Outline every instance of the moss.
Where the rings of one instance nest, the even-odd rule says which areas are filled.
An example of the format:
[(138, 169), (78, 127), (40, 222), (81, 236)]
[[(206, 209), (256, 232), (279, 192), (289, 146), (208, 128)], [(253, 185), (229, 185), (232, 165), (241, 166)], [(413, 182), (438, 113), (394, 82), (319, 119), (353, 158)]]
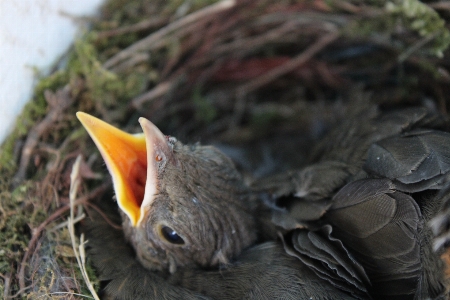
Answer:
[(357, 20), (352, 24), (344, 29), (345, 34), (350, 37), (372, 37), (377, 41), (384, 41), (385, 43), (397, 48), (401, 51), (413, 47), (418, 43), (417, 39), (411, 39), (413, 44), (401, 44), (400, 40), (394, 38), (395, 35), (402, 35), (415, 33), (425, 39), (429, 39), (429, 42), (423, 44), (416, 50), (422, 52), (427, 55), (433, 55), (442, 58), (444, 51), (450, 46), (450, 32), (445, 25), (445, 20), (442, 19), (437, 12), (427, 5), (417, 0), (394, 0), (386, 3), (382, 9), (382, 13), (370, 18), (365, 17)]
[(421, 36), (425, 38), (429, 38), (433, 40), (431, 45), (424, 47), (428, 52), (439, 57), (443, 57), (443, 54), (450, 44), (450, 32), (446, 27), (445, 21), (441, 18), (437, 12), (427, 5), (417, 0), (399, 0), (386, 3), (386, 10), (391, 14), (401, 20), (405, 27), (416, 32)]
[(416, 32), (421, 36), (432, 40), (431, 44), (425, 46), (425, 51), (426, 51), (441, 58), (443, 57), (443, 52), (447, 49), (450, 44), (450, 33), (446, 26), (445, 21), (441, 18), (437, 12), (421, 1), (415, 0), (398, 0), (394, 1), (390, 1), (386, 3), (386, 11), (392, 15), (398, 17), (407, 28)]
[(98, 55), (96, 49), (89, 41), (89, 39), (84, 39), (82, 40), (78, 40), (75, 44), (75, 54), (72, 64), (72, 72), (76, 72), (80, 76), (84, 78), (92, 98), (106, 105), (111, 105), (115, 103), (115, 98), (112, 94), (120, 92), (123, 88), (123, 84), (117, 75), (104, 69), (98, 59)]
[[(7, 187), (8, 183), (6, 180), (1, 186), (0, 199), (0, 258), (0, 273), (8, 275), (11, 270), (11, 266), (18, 268), (23, 255), (28, 246), (30, 228), (34, 228), (47, 218), (48, 214), (40, 204), (40, 200), (37, 196), (37, 187), (35, 183), (28, 181), (16, 188), (13, 192), (9, 192)], [(18, 286), (12, 281), (13, 286), (11, 286), (11, 290), (19, 290)]]

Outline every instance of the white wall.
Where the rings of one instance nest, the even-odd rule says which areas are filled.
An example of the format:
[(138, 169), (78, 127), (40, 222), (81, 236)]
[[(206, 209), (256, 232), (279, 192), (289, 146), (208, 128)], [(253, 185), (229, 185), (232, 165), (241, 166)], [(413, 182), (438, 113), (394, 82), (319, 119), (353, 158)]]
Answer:
[(21, 111), (25, 103), (30, 99), (35, 79), (32, 67), (36, 67), (46, 73), (51, 65), (67, 50), (76, 36), (79, 25), (75, 21), (61, 13), (76, 16), (94, 15), (103, 0), (0, 0), (0, 144), (11, 131), (16, 118)]

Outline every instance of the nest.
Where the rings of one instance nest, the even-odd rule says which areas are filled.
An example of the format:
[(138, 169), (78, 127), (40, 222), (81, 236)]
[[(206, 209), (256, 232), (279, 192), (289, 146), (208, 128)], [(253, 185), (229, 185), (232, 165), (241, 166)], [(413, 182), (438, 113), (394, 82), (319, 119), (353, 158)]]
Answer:
[[(450, 97), (450, 30), (450, 4), (444, 1), (393, 0), (389, 2), (375, 0), (353, 1), (331, 0), (292, 1), (246, 0), (227, 0), (216, 2), (208, 0), (132, 0), (108, 0), (97, 19), (87, 21), (91, 27), (50, 75), (39, 81), (33, 98), (20, 117), (14, 132), (3, 144), (0, 154), (0, 282), (0, 292), (5, 299), (19, 296), (32, 299), (62, 298), (75, 299), (91, 294), (99, 287), (93, 270), (83, 260), (83, 241), (73, 230), (75, 222), (84, 216), (82, 207), (96, 208), (89, 200), (102, 197), (111, 187), (109, 176), (95, 147), (75, 117), (75, 111), (87, 112), (129, 132), (140, 132), (137, 119), (142, 116), (152, 120), (164, 133), (176, 136), (184, 142), (212, 143), (220, 146), (232, 156), (242, 171), (258, 177), (285, 167), (301, 167), (306, 161), (310, 144), (316, 141), (330, 128), (349, 114), (367, 105), (388, 107), (423, 104), (447, 116)], [(294, 155), (296, 160), (287, 162), (282, 159), (273, 166), (259, 168), (267, 153), (276, 159)], [(244, 149), (249, 155), (233, 155), (233, 149)]]

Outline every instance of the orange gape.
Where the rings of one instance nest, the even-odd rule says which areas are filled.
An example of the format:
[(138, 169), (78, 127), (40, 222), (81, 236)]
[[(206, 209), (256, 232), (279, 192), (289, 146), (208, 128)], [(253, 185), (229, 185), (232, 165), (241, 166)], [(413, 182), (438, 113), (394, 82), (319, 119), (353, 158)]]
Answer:
[(105, 161), (106, 165), (112, 176), (116, 195), (119, 206), (132, 220), (133, 225), (137, 224), (140, 217), (140, 210), (144, 195), (147, 176), (147, 155), (145, 138), (143, 134), (130, 134), (116, 128), (99, 119), (82, 112), (78, 112), (77, 116), (95, 142)]

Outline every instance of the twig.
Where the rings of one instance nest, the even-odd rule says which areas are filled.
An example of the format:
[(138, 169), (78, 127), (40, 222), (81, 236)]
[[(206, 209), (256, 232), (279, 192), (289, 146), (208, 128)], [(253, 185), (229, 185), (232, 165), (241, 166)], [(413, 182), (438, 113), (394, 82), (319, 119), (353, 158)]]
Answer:
[(431, 35), (417, 41), (414, 44), (407, 48), (404, 52), (399, 55), (398, 60), (399, 63), (403, 63), (405, 61), (415, 52), (424, 46), (429, 42), (433, 40), (437, 35), (437, 33)]
[[(182, 58), (186, 56), (189, 53), (193, 52), (195, 48), (197, 48), (195, 52), (209, 44), (215, 40), (211, 34), (211, 27), (214, 27), (214, 25), (210, 24), (211, 19), (205, 18), (207, 19), (200, 20), (182, 28), (172, 34), (172, 40), (180, 41), (177, 52), (175, 50), (173, 55), (169, 55), (164, 67), (160, 73), (160, 78), (165, 81), (166, 79), (175, 66), (177, 66)], [(191, 33), (190, 37), (186, 39), (180, 39), (188, 33)], [(205, 30), (205, 28), (209, 28), (209, 30)], [(201, 32), (204, 34), (197, 34)], [(199, 47), (197, 46), (202, 45)]]
[(144, 20), (135, 24), (114, 29), (102, 31), (97, 34), (97, 39), (107, 38), (127, 33), (131, 33), (146, 30), (155, 27), (159, 27), (168, 22), (170, 20), (166, 17), (161, 17), (157, 18), (152, 18), (148, 20)]
[(41, 136), (46, 132), (50, 130), (53, 125), (61, 116), (64, 110), (71, 106), (75, 99), (70, 94), (71, 90), (69, 85), (66, 85), (65, 87), (59, 90), (54, 94), (47, 90), (45, 92), (45, 97), (50, 106), (50, 110), (42, 121), (36, 125), (31, 129), (21, 153), (20, 164), (17, 172), (12, 181), (13, 187), (17, 186), (20, 182), (24, 180), (26, 173), (33, 151), (38, 143)]
[(109, 69), (121, 61), (129, 57), (134, 53), (146, 49), (148, 49), (159, 40), (163, 38), (170, 33), (191, 23), (200, 19), (204, 18), (209, 15), (219, 12), (232, 7), (235, 5), (235, 0), (224, 0), (206, 7), (202, 9), (192, 13), (178, 20), (171, 23), (128, 47), (123, 50), (112, 57), (104, 63), (103, 68)]
[(143, 105), (144, 103), (152, 100), (161, 96), (167, 92), (171, 87), (172, 86), (172, 82), (161, 82), (155, 87), (149, 91), (135, 98), (131, 101), (131, 105), (132, 107), (137, 109)]
[(82, 233), (80, 239), (80, 243), (77, 251), (75, 234), (74, 219), (75, 221), (74, 212), (75, 202), (76, 196), (80, 182), (79, 170), (82, 158), (83, 156), (79, 155), (74, 163), (72, 171), (70, 176), (71, 180), (69, 195), (70, 203), (70, 216), (68, 219), (68, 228), (72, 243), (73, 250), (80, 269), (83, 277), (88, 288), (95, 300), (100, 300), (90, 280), (85, 267), (84, 237)]
[(319, 40), (308, 48), (303, 52), (280, 66), (275, 68), (239, 87), (237, 90), (238, 99), (244, 96), (250, 92), (255, 90), (284, 75), (294, 70), (305, 63), (309, 60), (320, 51), (339, 37), (339, 32), (333, 32), (326, 35)]
[[(250, 37), (246, 39), (239, 39), (227, 44), (220, 45), (211, 51), (213, 55), (222, 55), (223, 53), (235, 51), (238, 49), (241, 50), (238, 52), (242, 53), (242, 48), (244, 47), (249, 50), (254, 50), (263, 45), (276, 40), (290, 31), (294, 29), (298, 26), (298, 22), (292, 21), (281, 24), (280, 26), (260, 35)], [(245, 53), (241, 54), (244, 55)]]
[(27, 290), (31, 288), (33, 286), (29, 286), (27, 287), (26, 287), (22, 289), (20, 289), (16, 294), (9, 296), (7, 296), (3, 299), (17, 299), (17, 297)]
[(232, 130), (236, 128), (237, 123), (240, 121), (245, 110), (245, 96), (249, 93), (259, 88), (296, 69), (300, 66), (307, 62), (320, 51), (339, 37), (339, 33), (337, 31), (333, 31), (320, 39), (300, 54), (291, 59), (285, 63), (277, 67), (242, 85), (236, 89), (236, 99), (233, 120), (230, 124), (229, 128)]
[[(54, 227), (47, 231), (52, 232), (53, 232), (62, 228), (68, 226), (68, 220), (65, 221), (59, 224), (54, 226)], [(74, 225), (75, 224), (77, 223), (86, 217), (86, 214), (83, 213), (79, 215), (73, 220)]]
[(129, 59), (124, 61), (115, 66), (110, 69), (113, 72), (118, 73), (126, 70), (130, 70), (131, 69), (137, 65), (145, 62), (149, 60), (150, 56), (148, 53), (138, 53), (134, 55)]
[(54, 292), (46, 294), (40, 296), (35, 299), (37, 299), (48, 296), (57, 295), (71, 295), (88, 298), (93, 299), (94, 299), (93, 297), (81, 294), (70, 292)]
[(437, 1), (439, 2), (428, 3), (427, 5), (434, 9), (441, 10), (450, 10), (450, 2), (446, 1)]
[(4, 282), (4, 285), (3, 290), (4, 288), (3, 294), (4, 299), (8, 299), (7, 298), (9, 294), (10, 285), (11, 275), (12, 272), (10, 272), (9, 275), (4, 275), (0, 276), (2, 277)]
[(94, 209), (111, 227), (118, 230), (122, 230), (122, 226), (116, 224), (111, 220), (109, 218), (98, 206), (94, 205), (91, 203), (86, 203), (86, 205)]

